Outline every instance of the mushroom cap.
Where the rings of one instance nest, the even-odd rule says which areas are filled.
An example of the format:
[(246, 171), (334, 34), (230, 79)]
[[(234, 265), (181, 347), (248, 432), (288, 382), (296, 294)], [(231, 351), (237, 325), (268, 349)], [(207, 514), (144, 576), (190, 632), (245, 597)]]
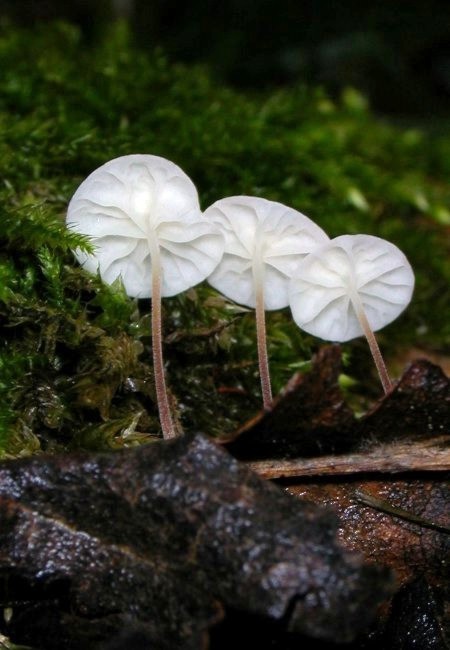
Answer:
[(300, 328), (313, 335), (326, 340), (342, 342), (361, 336), (363, 332), (356, 313), (357, 306), (361, 303), (372, 330), (377, 331), (395, 319), (405, 308), (411, 300), (414, 286), (414, 274), (406, 257), (395, 245), (378, 237), (367, 235), (345, 235), (340, 236), (317, 248), (303, 260), (291, 281), (290, 290), (290, 304), (294, 320)]
[(208, 207), (204, 213), (206, 217), (219, 226), (225, 237), (225, 250), (221, 261), (207, 280), (217, 290), (235, 302), (254, 308), (256, 300), (253, 262), (259, 258), (262, 263), (262, 273), (264, 292), (264, 305), (266, 310), (274, 310), (286, 307), (289, 303), (288, 287), (290, 278), (295, 271), (301, 259), (319, 244), (329, 240), (321, 228), (303, 214), (282, 204), (257, 197), (245, 196), (234, 196), (221, 199)]
[(223, 237), (219, 230), (202, 216), (196, 188), (188, 176), (174, 163), (161, 157), (145, 154), (133, 154), (110, 160), (90, 174), (77, 189), (68, 206), (67, 226), (90, 237), (95, 247), (95, 254), (89, 255), (77, 250), (74, 254), (86, 270), (94, 273), (98, 271), (105, 282), (112, 283), (120, 276), (128, 295), (138, 297), (151, 297), (152, 275), (152, 256), (159, 253), (162, 271), (161, 296), (175, 295), (202, 281), (210, 274), (221, 258), (223, 251)]

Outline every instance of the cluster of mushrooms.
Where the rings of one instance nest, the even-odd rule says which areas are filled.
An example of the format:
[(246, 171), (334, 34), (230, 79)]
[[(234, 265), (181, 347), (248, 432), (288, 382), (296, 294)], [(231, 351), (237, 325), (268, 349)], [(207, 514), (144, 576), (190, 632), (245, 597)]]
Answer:
[(290, 306), (295, 323), (306, 332), (329, 341), (344, 342), (364, 334), (368, 341), (385, 393), (389, 392), (392, 385), (373, 332), (394, 320), (410, 302), (414, 285), (414, 274), (404, 254), (393, 244), (377, 237), (366, 235), (344, 235), (330, 240), (323, 230), (305, 215), (280, 203), (253, 196), (234, 196), (219, 200), (202, 212), (195, 185), (179, 166), (161, 157), (135, 153), (111, 160), (90, 174), (77, 189), (68, 206), (67, 226), (90, 237), (95, 247), (94, 255), (75, 250), (78, 260), (86, 270), (99, 274), (105, 282), (112, 283), (120, 276), (128, 296), (152, 299), (152, 345), (156, 392), (163, 438), (175, 437), (175, 432), (167, 395), (162, 350), (161, 315), (161, 298), (178, 294), (206, 279), (212, 287), (232, 301), (255, 309), (258, 354), (264, 408), (269, 408), (272, 400), (266, 341), (265, 310), (276, 310)]

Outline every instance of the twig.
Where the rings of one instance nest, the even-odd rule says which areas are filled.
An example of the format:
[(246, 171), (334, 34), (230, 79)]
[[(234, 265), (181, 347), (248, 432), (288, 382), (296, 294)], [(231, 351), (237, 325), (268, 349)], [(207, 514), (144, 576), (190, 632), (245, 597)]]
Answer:
[(388, 502), (361, 491), (358, 490), (354, 492), (356, 500), (363, 504), (380, 511), (391, 515), (431, 529), (450, 534), (450, 527), (425, 519), (406, 510), (392, 505)]
[(381, 445), (371, 451), (346, 454), (284, 460), (275, 459), (247, 462), (248, 467), (266, 479), (297, 478), (316, 476), (349, 475), (365, 473), (395, 473), (424, 471), (441, 472), (450, 470), (450, 436), (446, 435), (412, 443), (398, 443), (386, 445)]

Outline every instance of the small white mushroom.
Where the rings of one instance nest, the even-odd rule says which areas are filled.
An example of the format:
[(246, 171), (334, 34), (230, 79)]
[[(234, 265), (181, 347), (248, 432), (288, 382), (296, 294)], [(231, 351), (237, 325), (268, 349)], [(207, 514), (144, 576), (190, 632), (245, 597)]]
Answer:
[(203, 281), (213, 270), (221, 258), (223, 251), (223, 237), (216, 227), (202, 216), (196, 188), (188, 176), (174, 163), (158, 156), (143, 154), (134, 154), (113, 159), (92, 172), (77, 189), (68, 206), (67, 223), (70, 228), (91, 237), (96, 250), (92, 256), (76, 250), (75, 255), (84, 268), (94, 273), (98, 271), (104, 282), (112, 283), (120, 276), (128, 295), (141, 298), (152, 297), (152, 343), (156, 393), (162, 430), (165, 438), (174, 437), (175, 433), (167, 396), (163, 363), (161, 324), (161, 298), (175, 295)]
[(301, 262), (292, 279), (290, 289), (290, 304), (294, 320), (300, 328), (313, 335), (326, 340), (344, 342), (365, 334), (385, 392), (391, 390), (392, 384), (373, 332), (380, 329), (395, 319), (410, 302), (414, 286), (414, 275), (410, 265), (404, 254), (393, 244), (380, 238), (367, 235), (344, 235), (334, 239), (316, 249)]
[(261, 198), (248, 196), (235, 196), (218, 200), (205, 211), (205, 216), (219, 226), (225, 237), (225, 250), (222, 260), (208, 279), (209, 283), (225, 296), (240, 304), (255, 308), (259, 365), (264, 408), (268, 408), (272, 400), (266, 341), (265, 310), (274, 310), (286, 307), (289, 303), (288, 284), (301, 259), (319, 244), (329, 240), (324, 231), (306, 216), (282, 204)]

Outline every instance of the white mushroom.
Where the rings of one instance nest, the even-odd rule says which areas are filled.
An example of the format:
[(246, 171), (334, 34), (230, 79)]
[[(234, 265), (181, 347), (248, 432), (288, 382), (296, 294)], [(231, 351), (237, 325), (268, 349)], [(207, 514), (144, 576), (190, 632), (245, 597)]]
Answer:
[(373, 332), (380, 329), (395, 319), (410, 302), (414, 286), (414, 275), (410, 265), (404, 254), (393, 244), (380, 238), (367, 235), (344, 235), (334, 239), (316, 249), (301, 262), (292, 279), (290, 290), (290, 304), (294, 320), (300, 328), (313, 335), (326, 340), (344, 342), (364, 334), (368, 341), (385, 393), (391, 389), (392, 384)]
[(269, 407), (272, 400), (266, 341), (265, 310), (274, 310), (286, 307), (289, 303), (288, 287), (290, 278), (294, 273), (301, 259), (319, 244), (329, 240), (321, 228), (304, 215), (279, 203), (260, 198), (247, 196), (235, 196), (218, 200), (205, 211), (204, 215), (220, 227), (225, 237), (225, 251), (222, 260), (208, 279), (212, 286), (227, 297), (240, 304), (255, 308), (256, 313), (257, 342), (263, 402), (265, 408)]
[(128, 294), (134, 297), (152, 297), (152, 342), (156, 392), (162, 430), (166, 439), (175, 436), (166, 390), (162, 352), (161, 317), (161, 297), (173, 296), (201, 282), (213, 271), (223, 253), (223, 237), (216, 227), (201, 215), (196, 188), (188, 176), (175, 164), (159, 156), (136, 154), (117, 158), (106, 163), (90, 174), (77, 189), (68, 206), (67, 223), (70, 228), (91, 237), (96, 250), (92, 256), (75, 250), (77, 259), (87, 271), (98, 272), (105, 282), (111, 283), (120, 277)]

